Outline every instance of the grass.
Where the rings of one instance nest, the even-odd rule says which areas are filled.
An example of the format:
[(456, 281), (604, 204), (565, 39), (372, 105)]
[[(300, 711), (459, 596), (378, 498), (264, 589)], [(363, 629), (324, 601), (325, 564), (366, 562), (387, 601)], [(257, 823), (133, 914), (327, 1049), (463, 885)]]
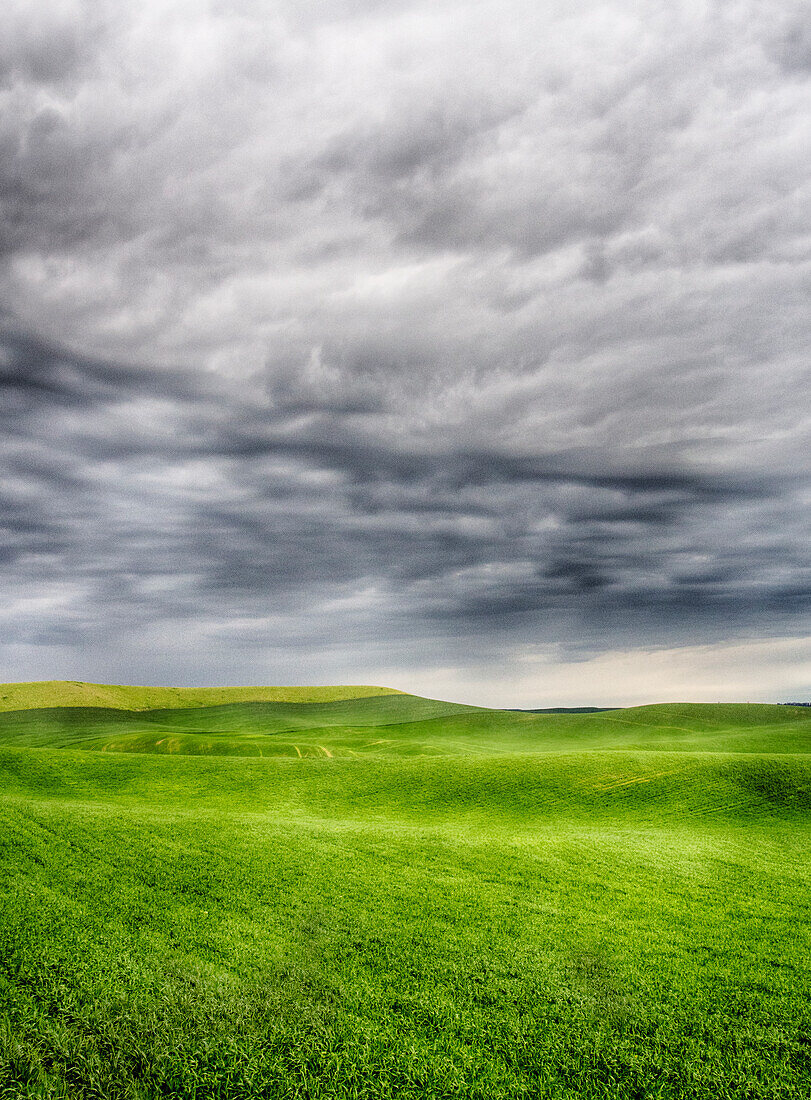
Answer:
[(592, 750), (713, 751), (811, 753), (811, 718), (806, 708), (762, 705), (660, 705), (586, 714), (567, 714), (497, 711), (431, 700), (402, 693), (314, 702), (238, 702), (214, 706), (143, 710), (69, 706), (0, 712), (0, 744), (68, 747), (94, 750), (202, 755), (356, 757), (360, 755), (451, 755)]
[(221, 706), (175, 712), (175, 753), (154, 744), (170, 714), (90, 708), (71, 726), (62, 712), (11, 716), (0, 728), (0, 1092), (2, 1098), (481, 1098), (680, 1097), (800, 1100), (811, 1092), (811, 899), (808, 852), (811, 841), (811, 717), (798, 708), (680, 706), (573, 715), (534, 715), (480, 711), (400, 695), (363, 700)]
[(313, 702), (398, 694), (395, 689), (354, 685), (299, 687), (279, 687), (271, 686), (249, 687), (180, 688), (98, 684), (75, 681), (38, 681), (0, 684), (0, 712), (51, 707), (109, 707), (139, 711), (160, 708), (207, 707), (229, 703), (259, 701)]

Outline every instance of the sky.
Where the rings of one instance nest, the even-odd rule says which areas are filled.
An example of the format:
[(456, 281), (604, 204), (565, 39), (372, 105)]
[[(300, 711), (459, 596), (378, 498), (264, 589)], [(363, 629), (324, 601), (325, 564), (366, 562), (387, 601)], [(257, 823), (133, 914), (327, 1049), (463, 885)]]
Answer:
[(811, 280), (811, 8), (802, 0), (543, 2), (535, 0), (144, 0), (4, 0), (0, 27), (0, 680), (72, 679), (164, 684), (375, 683), (490, 706), (617, 705), (681, 699), (811, 699), (809, 296)]

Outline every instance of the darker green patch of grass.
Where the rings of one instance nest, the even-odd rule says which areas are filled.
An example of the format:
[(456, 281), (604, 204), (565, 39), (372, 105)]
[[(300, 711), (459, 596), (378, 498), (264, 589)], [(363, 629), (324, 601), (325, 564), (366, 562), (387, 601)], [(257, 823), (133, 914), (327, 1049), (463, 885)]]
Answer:
[(145, 710), (68, 706), (0, 712), (0, 744), (178, 755), (327, 757), (457, 755), (636, 750), (811, 754), (811, 709), (768, 705), (666, 705), (589, 713), (542, 713), (491, 710), (397, 694), (315, 702), (240, 702), (204, 707), (189, 706)]

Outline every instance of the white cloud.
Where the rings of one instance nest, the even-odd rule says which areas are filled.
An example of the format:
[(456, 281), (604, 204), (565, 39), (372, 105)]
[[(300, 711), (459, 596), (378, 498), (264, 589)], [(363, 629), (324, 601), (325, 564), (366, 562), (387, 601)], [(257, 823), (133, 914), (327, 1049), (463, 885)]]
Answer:
[(507, 655), (496, 675), (492, 667), (468, 669), (453, 666), (435, 669), (417, 669), (403, 674), (392, 670), (392, 684), (401, 689), (483, 706), (533, 708), (564, 706), (628, 706), (667, 702), (709, 702), (740, 701), (763, 702), (811, 701), (811, 636), (744, 641), (740, 643), (610, 651), (586, 660), (569, 661), (556, 657), (553, 650), (536, 656), (523, 650)]

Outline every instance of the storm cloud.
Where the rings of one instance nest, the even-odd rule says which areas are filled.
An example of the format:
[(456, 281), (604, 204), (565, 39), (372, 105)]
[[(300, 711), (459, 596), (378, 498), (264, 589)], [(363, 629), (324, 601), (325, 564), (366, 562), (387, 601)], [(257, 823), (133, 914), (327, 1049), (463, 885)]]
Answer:
[(472, 670), (496, 686), (506, 667), (540, 648), (579, 663), (638, 648), (745, 644), (806, 634), (810, 601), (808, 384), (810, 25), (805, 5), (792, 3), (535, 5), (379, 3), (150, 3), (132, 11), (115, 4), (11, 2), (0, 38), (0, 616), (7, 679), (55, 675), (177, 682), (370, 680), (373, 674), (409, 687), (422, 669)]

